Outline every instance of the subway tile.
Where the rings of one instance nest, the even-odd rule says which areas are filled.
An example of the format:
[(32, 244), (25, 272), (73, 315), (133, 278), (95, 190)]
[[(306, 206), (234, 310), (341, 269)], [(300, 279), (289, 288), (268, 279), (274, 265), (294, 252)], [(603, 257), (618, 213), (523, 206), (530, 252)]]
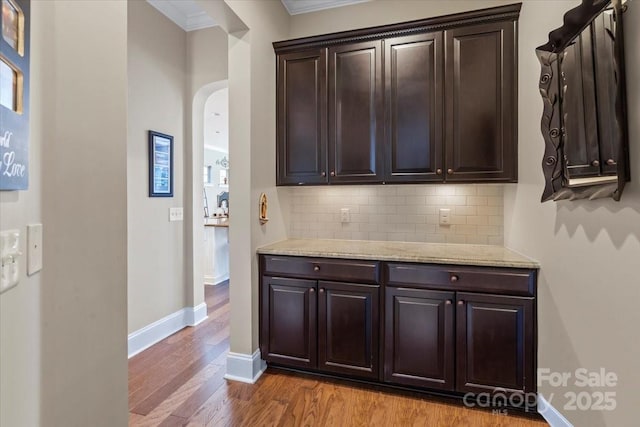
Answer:
[(489, 203), (486, 196), (468, 196), (467, 199), (467, 203), (465, 204), (472, 206), (485, 206)]
[(436, 189), (434, 185), (417, 185), (415, 189), (415, 194), (418, 195), (426, 195), (424, 196), (431, 195), (435, 195), (436, 193)]
[(431, 243), (446, 243), (446, 236), (442, 234), (426, 234), (425, 237), (425, 241)]
[(502, 215), (502, 213), (503, 209), (501, 207), (489, 206), (478, 206), (477, 209), (477, 214), (480, 215), (487, 215), (492, 216)]
[(387, 240), (392, 241), (403, 241), (405, 237), (405, 233), (401, 232), (389, 232), (391, 233), (387, 233)]
[(457, 215), (463, 215), (472, 216), (477, 214), (477, 211), (475, 206), (455, 206), (454, 209), (454, 213)]
[(437, 195), (444, 196), (451, 196), (455, 195), (455, 193), (456, 189), (454, 185), (437, 185), (435, 194)]
[[(446, 196), (446, 205), (451, 206), (462, 206), (467, 205), (467, 196), (451, 196)], [(474, 197), (472, 196), (468, 196), (469, 197)]]
[(455, 187), (455, 195), (468, 196), (474, 196), (477, 194), (477, 190), (475, 185), (460, 185)]
[(430, 234), (435, 234), (436, 230), (436, 225), (434, 224), (416, 224), (415, 227), (416, 232), (422, 232)]
[(488, 201), (488, 205), (491, 206), (503, 206), (504, 202), (504, 196), (489, 196), (487, 197)]
[(412, 196), (416, 195), (416, 193), (417, 187), (413, 185), (406, 185), (402, 186), (397, 187), (397, 195), (400, 196)]
[(497, 236), (503, 235), (503, 231), (502, 227), (494, 226), (478, 226), (477, 233), (478, 235)]
[(503, 236), (488, 236), (488, 244), (493, 245), (503, 245), (504, 243)]
[(502, 195), (503, 193), (503, 185), (489, 184), (486, 184), (482, 185), (478, 185), (477, 190), (477, 195), (480, 196), (495, 196)]
[(474, 225), (456, 225), (455, 228), (455, 234), (468, 235), (474, 235), (478, 233), (478, 226)]
[(415, 195), (411, 195), (409, 196), (405, 196), (405, 204), (408, 205), (425, 205), (426, 203), (426, 196)]
[(426, 204), (429, 205), (445, 205), (446, 199), (444, 196), (426, 196)]
[(467, 224), (467, 216), (455, 215), (451, 215), (450, 218), (450, 223), (453, 225), (458, 225)]
[(468, 235), (466, 237), (466, 243), (469, 244), (480, 244), (484, 245), (488, 244), (488, 236)]
[(446, 235), (446, 243), (451, 243), (462, 244), (466, 243), (466, 236), (464, 235), (459, 235), (454, 234), (450, 235)]
[(484, 216), (480, 216), (477, 215), (473, 216), (468, 216), (467, 219), (467, 224), (474, 225), (488, 225), (488, 218), (490, 217)]
[(503, 226), (504, 222), (504, 220), (503, 216), (489, 216), (488, 219), (488, 225), (499, 226)]
[(380, 232), (379, 231), (375, 232), (369, 232), (369, 236), (368, 238), (369, 240), (386, 241), (388, 240), (388, 233), (384, 232)]

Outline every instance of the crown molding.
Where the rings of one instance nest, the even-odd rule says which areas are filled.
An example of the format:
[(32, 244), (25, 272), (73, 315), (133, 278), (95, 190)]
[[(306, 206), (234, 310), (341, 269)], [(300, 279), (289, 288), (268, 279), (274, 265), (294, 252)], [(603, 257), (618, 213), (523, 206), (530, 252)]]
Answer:
[[(145, 0), (152, 6), (184, 30), (188, 32), (211, 27), (217, 26), (217, 23), (208, 15), (206, 11), (200, 9), (196, 2), (189, 0)], [(193, 8), (194, 4), (199, 11), (188, 13), (185, 8)]]
[(321, 1), (313, 0), (281, 0), (285, 8), (290, 15), (295, 15), (312, 12), (355, 4), (367, 2), (371, 0), (319, 0)]

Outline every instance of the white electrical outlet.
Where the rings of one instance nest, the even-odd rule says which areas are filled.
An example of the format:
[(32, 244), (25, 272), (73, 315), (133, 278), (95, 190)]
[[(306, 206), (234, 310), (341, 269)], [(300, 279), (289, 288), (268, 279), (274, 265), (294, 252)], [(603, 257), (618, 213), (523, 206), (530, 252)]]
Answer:
[(341, 223), (349, 223), (350, 221), (350, 209), (348, 208), (341, 208), (340, 212), (341, 216), (340, 215), (341, 221)]
[(0, 232), (0, 293), (1, 293), (15, 286), (19, 283), (19, 259), (22, 254), (19, 250), (20, 244), (20, 230), (9, 230)]
[(449, 209), (444, 209), (444, 208), (439, 210), (439, 224), (442, 225), (450, 225), (451, 223), (451, 210)]
[(173, 222), (174, 221), (183, 221), (183, 208), (181, 207), (176, 207), (174, 208), (170, 208), (169, 211), (169, 221)]

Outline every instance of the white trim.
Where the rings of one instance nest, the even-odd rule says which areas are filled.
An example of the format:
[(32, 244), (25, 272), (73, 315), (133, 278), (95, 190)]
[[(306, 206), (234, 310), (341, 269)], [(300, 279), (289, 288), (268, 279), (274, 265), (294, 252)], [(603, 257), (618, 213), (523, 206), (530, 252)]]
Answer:
[(228, 272), (227, 274), (218, 276), (213, 276), (205, 275), (204, 278), (204, 284), (207, 285), (211, 285), (216, 286), (230, 279), (229, 278)]
[(289, 15), (294, 15), (318, 11), (333, 8), (351, 5), (371, 1), (369, 0), (304, 0), (302, 1), (298, 0), (294, 1), (290, 0), (281, 0)]
[(230, 352), (227, 354), (227, 372), (224, 377), (225, 379), (247, 383), (254, 384), (266, 369), (266, 362), (261, 359), (259, 350), (256, 350), (252, 355)]
[[(185, 31), (192, 31), (217, 26), (217, 24), (213, 19), (204, 9), (192, 0), (147, 0), (147, 2)], [(187, 14), (187, 10), (194, 10), (197, 9), (197, 12)]]
[(555, 408), (540, 394), (538, 394), (538, 412), (547, 422), (551, 427), (575, 427)]
[(128, 357), (130, 358), (150, 347), (160, 341), (180, 330), (188, 326), (195, 326), (203, 321), (207, 318), (207, 306), (204, 302), (195, 307), (186, 307), (171, 314), (136, 331), (128, 335)]

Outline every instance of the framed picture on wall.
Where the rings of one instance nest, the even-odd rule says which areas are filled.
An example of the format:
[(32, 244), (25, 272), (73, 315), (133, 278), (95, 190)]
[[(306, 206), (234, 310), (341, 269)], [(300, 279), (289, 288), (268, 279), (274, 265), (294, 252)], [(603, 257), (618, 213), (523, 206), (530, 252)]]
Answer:
[(164, 134), (150, 130), (148, 135), (149, 151), (149, 197), (173, 197), (173, 137), (169, 135)]

